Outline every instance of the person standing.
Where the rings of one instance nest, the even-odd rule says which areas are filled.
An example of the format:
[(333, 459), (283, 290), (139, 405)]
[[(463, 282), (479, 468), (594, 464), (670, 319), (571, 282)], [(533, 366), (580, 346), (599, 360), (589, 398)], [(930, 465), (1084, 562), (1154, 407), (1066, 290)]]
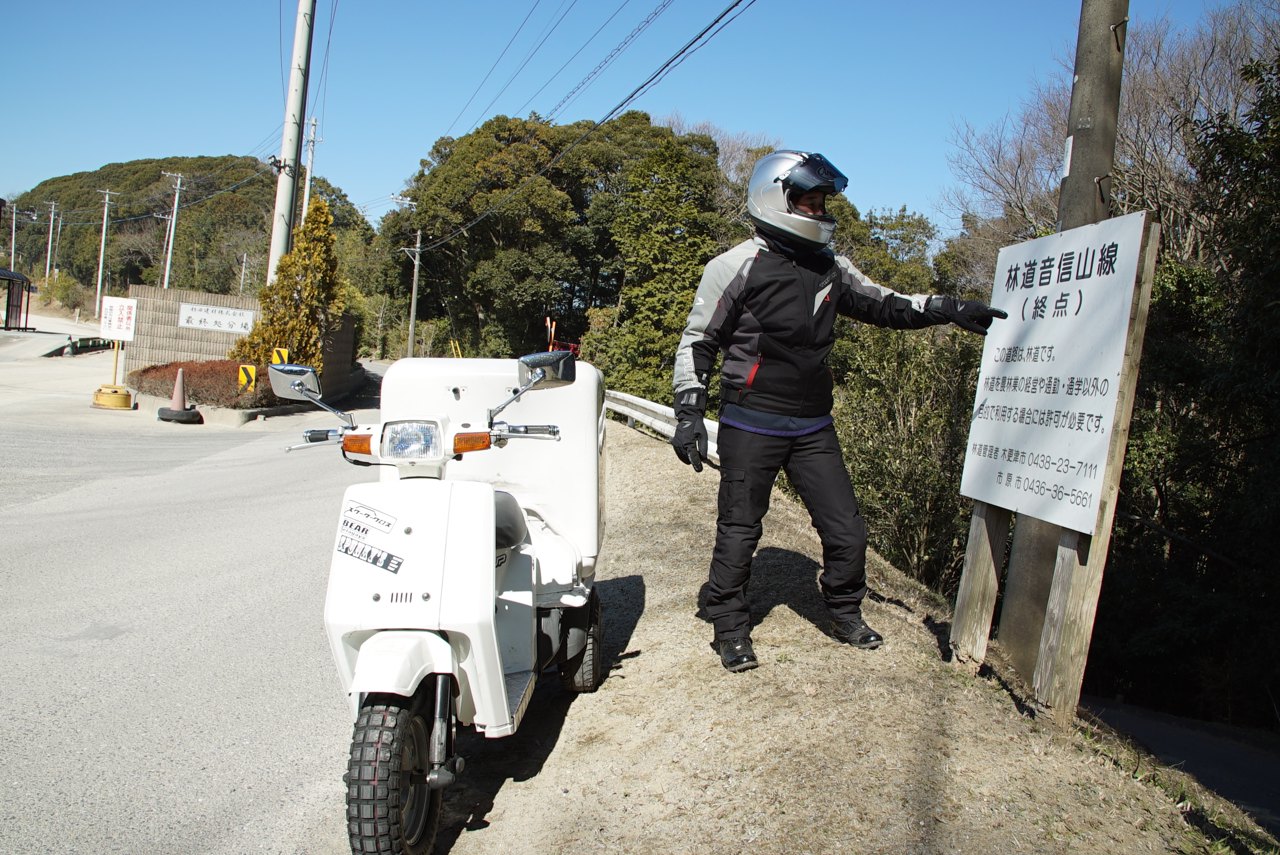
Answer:
[(948, 322), (984, 336), (993, 319), (1008, 315), (981, 302), (945, 296), (903, 295), (877, 284), (829, 247), (837, 221), (826, 212), (826, 197), (844, 191), (848, 179), (821, 154), (782, 149), (757, 161), (747, 189), (747, 210), (756, 234), (707, 263), (675, 356), (673, 382), (677, 426), (671, 442), (679, 459), (701, 473), (707, 450), (705, 416), (709, 386), (717, 357), (722, 357), (718, 444), (720, 473), (715, 544), (701, 606), (714, 627), (713, 646), (727, 671), (743, 672), (759, 665), (751, 641), (746, 589), (771, 491), (779, 471), (784, 471), (808, 510), (823, 545), (823, 570), (818, 579), (836, 640), (870, 650), (884, 639), (864, 621), (860, 606), (867, 593), (865, 565), (867, 533), (831, 419), (833, 378), (827, 362), (838, 314), (881, 327), (911, 330)]

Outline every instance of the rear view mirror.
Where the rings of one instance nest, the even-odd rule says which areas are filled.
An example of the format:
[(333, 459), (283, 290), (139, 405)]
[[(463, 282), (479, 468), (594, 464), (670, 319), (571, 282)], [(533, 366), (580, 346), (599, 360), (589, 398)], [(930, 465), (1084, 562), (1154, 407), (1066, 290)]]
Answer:
[(313, 367), (296, 364), (273, 364), (267, 369), (273, 393), (281, 399), (315, 401), (321, 397), (321, 385), (317, 374)]
[(576, 359), (571, 351), (550, 351), (530, 354), (519, 359), (519, 386), (524, 388), (540, 368), (543, 373), (543, 377), (535, 382), (533, 388), (553, 388), (573, 383), (576, 376)]

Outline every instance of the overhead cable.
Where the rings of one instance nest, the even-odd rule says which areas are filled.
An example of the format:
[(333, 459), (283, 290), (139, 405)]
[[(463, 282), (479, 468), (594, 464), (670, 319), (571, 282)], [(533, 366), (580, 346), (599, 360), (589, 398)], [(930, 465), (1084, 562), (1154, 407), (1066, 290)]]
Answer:
[[(599, 128), (622, 112), (625, 108), (662, 78), (669, 69), (680, 62), (686, 54), (696, 51), (701, 46), (700, 42), (717, 34), (724, 28), (719, 25), (745, 0), (734, 0), (712, 21), (620, 102), (601, 119), (595, 122), (581, 135), (562, 150), (537, 172), (527, 177), (492, 206), (468, 222), (456, 228), (453, 232), (422, 247), (422, 251), (429, 251), (450, 242), (501, 209), (535, 179), (542, 176)], [(743, 12), (757, 1), (747, 0)], [(729, 21), (739, 16), (735, 15)]]

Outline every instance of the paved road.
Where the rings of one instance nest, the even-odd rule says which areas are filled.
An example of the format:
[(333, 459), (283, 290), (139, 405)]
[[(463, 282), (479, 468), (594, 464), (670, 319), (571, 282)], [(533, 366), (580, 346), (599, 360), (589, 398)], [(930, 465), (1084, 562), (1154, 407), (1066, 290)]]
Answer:
[[(341, 783), (349, 726), (320, 623), (332, 525), (344, 485), (374, 477), (342, 462), (332, 447), (282, 454), (303, 428), (331, 426), (326, 413), (289, 416), (236, 427), (214, 423), (196, 426), (159, 422), (152, 411), (102, 411), (89, 407), (95, 388), (111, 381), (111, 353), (49, 359), (40, 357), (72, 335), (94, 335), (95, 327), (36, 317), (39, 334), (0, 333), (0, 676), (0, 853), (346, 853)], [(1280, 755), (1177, 719), (1096, 702), (1101, 716), (1275, 827), (1280, 810)]]
[(371, 477), (324, 447), (286, 455), (281, 450), (307, 427), (329, 426), (332, 417), (319, 412), (236, 427), (160, 423), (153, 412), (91, 409), (93, 391), (111, 377), (111, 353), (52, 359), (29, 356), (30, 339), (0, 333), (0, 591), (0, 745), (0, 853), (346, 853), (341, 777), (350, 727), (323, 635), (321, 613), (332, 527), (344, 485)]

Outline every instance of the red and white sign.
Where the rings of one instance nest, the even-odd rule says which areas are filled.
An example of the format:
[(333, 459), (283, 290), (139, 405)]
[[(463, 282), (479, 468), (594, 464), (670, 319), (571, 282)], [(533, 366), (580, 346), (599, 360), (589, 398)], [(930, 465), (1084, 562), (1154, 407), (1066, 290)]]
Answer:
[(137, 304), (137, 299), (105, 296), (102, 299), (100, 321), (100, 334), (102, 338), (121, 341), (133, 341), (135, 335)]

